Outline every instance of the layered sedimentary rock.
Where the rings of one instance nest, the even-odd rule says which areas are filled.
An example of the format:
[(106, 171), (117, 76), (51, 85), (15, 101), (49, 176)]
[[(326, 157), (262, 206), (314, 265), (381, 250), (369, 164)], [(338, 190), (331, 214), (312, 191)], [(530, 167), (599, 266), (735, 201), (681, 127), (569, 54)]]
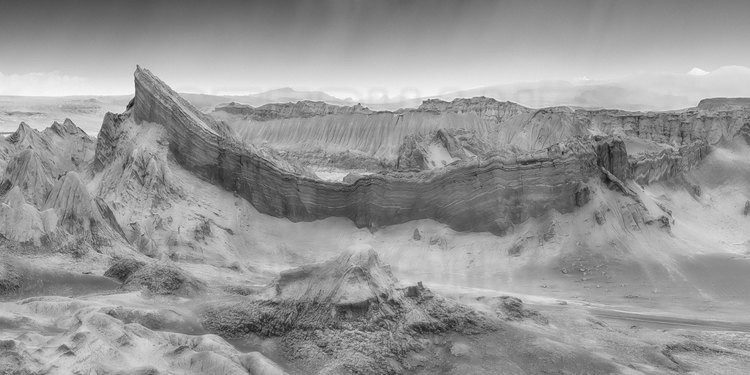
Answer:
[(99, 172), (115, 158), (115, 145), (121, 136), (119, 127), (125, 116), (115, 114), (108, 112), (105, 115), (97, 140), (94, 159), (91, 167), (94, 172)]
[[(731, 139), (740, 134), (750, 141), (750, 107), (745, 99), (705, 99), (697, 107), (679, 111), (661, 112), (633, 112), (618, 110), (595, 110), (560, 107), (533, 109), (507, 102), (500, 102), (490, 98), (479, 97), (449, 101), (427, 100), (419, 108), (367, 113), (328, 113), (320, 110), (314, 116), (289, 114), (282, 117), (266, 118), (234, 115), (231, 108), (217, 107), (213, 115), (227, 122), (242, 140), (305, 155), (312, 153), (329, 154), (351, 150), (385, 160), (400, 169), (425, 169), (425, 162), (418, 159), (426, 153), (419, 150), (420, 140), (442, 129), (462, 129), (485, 141), (495, 149), (534, 151), (546, 148), (574, 137), (601, 136), (621, 136), (628, 146), (645, 142), (649, 144), (649, 150), (628, 149), (630, 162), (637, 171), (612, 172), (619, 176), (638, 175), (640, 182), (650, 182), (684, 172), (681, 168), (667, 167), (651, 163), (668, 155), (671, 165), (684, 167), (693, 164), (694, 158), (689, 155), (706, 155), (692, 152), (698, 147), (695, 142), (701, 142), (707, 148)], [(404, 159), (402, 151), (418, 151)], [(406, 168), (401, 166), (400, 160), (406, 160)], [(295, 105), (305, 107), (308, 103), (300, 102)], [(684, 156), (688, 156), (688, 161), (677, 161)], [(408, 163), (410, 157), (414, 163)]]
[(697, 108), (707, 110), (727, 110), (746, 109), (750, 109), (750, 98), (708, 98), (700, 101)]
[(597, 157), (597, 162), (599, 166), (605, 169), (621, 180), (627, 180), (630, 176), (630, 169), (626, 147), (623, 141), (619, 139), (614, 140), (599, 142), (596, 147)]
[(416, 134), (405, 137), (404, 142), (401, 144), (395, 166), (397, 170), (405, 171), (424, 170), (443, 167), (459, 160), (467, 160), (478, 155), (484, 156), (493, 153), (499, 153), (499, 151), (486, 142), (477, 137), (476, 133), (467, 131), (463, 129), (440, 129), (432, 134)]
[(294, 118), (299, 117), (304, 118), (340, 114), (371, 114), (375, 112), (359, 104), (354, 106), (340, 106), (318, 101), (300, 101), (296, 103), (274, 103), (263, 105), (259, 107), (254, 107), (247, 105), (233, 102), (225, 105), (220, 106), (220, 110), (224, 112), (241, 116), (246, 119), (260, 121), (283, 118)]
[(655, 154), (645, 155), (637, 158), (633, 158), (630, 162), (630, 174), (633, 179), (642, 184), (648, 184), (681, 174), (690, 170), (696, 166), (707, 156), (710, 151), (710, 146), (704, 141), (696, 141), (675, 150), (671, 149), (667, 149)]
[(212, 114), (230, 124), (243, 140), (258, 144), (265, 142), (275, 148), (289, 150), (321, 150), (328, 153), (356, 150), (380, 158), (395, 160), (404, 137), (415, 134), (426, 134), (442, 129), (462, 129), (476, 133), (477, 137), (498, 145), (512, 145), (526, 151), (542, 149), (569, 138), (589, 134), (572, 122), (573, 110), (561, 109), (552, 115), (545, 110), (534, 110), (509, 102), (501, 102), (485, 98), (467, 99), (458, 99), (454, 102), (426, 101), (420, 108), (395, 111), (340, 113), (303, 117), (276, 118), (271, 120), (261, 121), (250, 118), (230, 116), (220, 108)]
[(204, 116), (148, 71), (138, 67), (135, 73), (136, 96), (132, 111), (137, 122), (153, 122), (164, 126), (170, 150), (181, 165), (197, 174), (243, 196), (261, 212), (295, 221), (305, 221), (334, 216), (351, 218), (360, 227), (373, 227), (429, 218), (445, 223), (458, 230), (503, 233), (514, 224), (553, 209), (568, 213), (575, 208), (575, 194), (581, 183), (598, 174), (595, 154), (590, 144), (576, 143), (558, 145), (533, 153), (494, 158), (449, 166), (438, 173), (408, 174), (393, 173), (364, 176), (349, 185), (316, 180), (291, 173), (234, 140), (220, 124)]

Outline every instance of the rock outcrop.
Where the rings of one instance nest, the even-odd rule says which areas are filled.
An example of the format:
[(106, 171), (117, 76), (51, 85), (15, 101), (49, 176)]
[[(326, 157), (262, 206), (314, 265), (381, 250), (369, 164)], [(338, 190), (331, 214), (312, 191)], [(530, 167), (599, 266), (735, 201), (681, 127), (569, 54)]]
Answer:
[(370, 303), (376, 304), (385, 302), (395, 287), (394, 278), (388, 267), (382, 264), (373, 249), (347, 251), (338, 257), (323, 263), (305, 266), (282, 272), (270, 289), (273, 299), (281, 301), (296, 301), (331, 305), (337, 308), (348, 309), (367, 308)]
[(440, 129), (433, 133), (425, 135), (417, 134), (407, 136), (399, 149), (398, 156), (396, 160), (396, 169), (403, 171), (416, 171), (440, 168), (460, 160), (467, 160), (478, 155), (486, 156), (491, 153), (497, 154), (500, 150), (495, 149), (490, 145), (477, 137), (475, 133), (460, 129)]
[(716, 111), (724, 110), (725, 111), (731, 111), (739, 109), (750, 109), (750, 98), (708, 98), (700, 101), (697, 108), (705, 110)]
[[(3, 319), (24, 321), (24, 326), (40, 330), (13, 336), (13, 329), (0, 342), (0, 374), (74, 374), (85, 373), (142, 375), (179, 373), (184, 374), (221, 374), (232, 375), (265, 374), (281, 375), (285, 374), (281, 368), (258, 352), (242, 353), (217, 335), (191, 335), (179, 333), (191, 320), (183, 314), (165, 309), (142, 307), (124, 307), (120, 305), (63, 297), (46, 296), (29, 298), (18, 303), (11, 312), (7, 312)], [(43, 331), (39, 322), (53, 321), (58, 329)], [(0, 280), (2, 280), (2, 265), (0, 265)], [(35, 332), (45, 332), (44, 336)]]
[(114, 238), (123, 238), (123, 232), (113, 215), (111, 210), (102, 199), (93, 199), (89, 194), (79, 175), (75, 172), (71, 171), (60, 177), (53, 187), (44, 205), (45, 210), (52, 209), (56, 212), (58, 219), (58, 225), (66, 232), (71, 235), (79, 241), (84, 241), (90, 244), (95, 248), (107, 243)]
[(678, 148), (677, 150), (670, 149), (666, 149), (658, 153), (638, 156), (630, 159), (630, 175), (633, 179), (642, 184), (648, 184), (668, 178), (678, 176), (696, 167), (710, 152), (710, 146), (704, 141), (699, 140)]
[(114, 261), (111, 267), (105, 272), (105, 276), (111, 277), (115, 278), (123, 283), (123, 287), (130, 290), (138, 290), (142, 289), (154, 294), (161, 295), (170, 295), (193, 296), (204, 291), (206, 287), (205, 283), (195, 278), (176, 266), (165, 263), (151, 263), (147, 264), (143, 262), (127, 258), (122, 258)]
[(50, 146), (48, 141), (42, 137), (40, 133), (24, 122), (21, 122), (17, 130), (6, 138), (6, 141), (14, 145), (21, 150), (30, 147), (37, 148), (41, 148), (49, 150)]
[(38, 246), (56, 232), (58, 218), (54, 210), (48, 209), (49, 210), (40, 211), (31, 204), (27, 203), (19, 187), (16, 186), (0, 198), (0, 235), (10, 240), (22, 243), (28, 243)]
[(56, 122), (42, 131), (31, 128), (28, 124), (22, 122), (14, 133), (7, 137), (6, 141), (14, 148), (9, 154), (16, 154), (27, 149), (33, 149), (49, 167), (55, 177), (70, 170), (80, 170), (84, 162), (90, 160), (94, 153), (95, 141), (67, 118), (62, 125)]
[(487, 231), (502, 234), (515, 224), (553, 209), (567, 213), (575, 208), (575, 193), (581, 183), (598, 174), (593, 146), (585, 142), (557, 145), (534, 153), (492, 158), (447, 167), (439, 173), (366, 175), (350, 185), (314, 180), (288, 171), (234, 140), (222, 125), (199, 112), (150, 72), (139, 67), (135, 73), (136, 95), (132, 111), (136, 121), (161, 124), (164, 128), (170, 151), (181, 165), (194, 173), (244, 197), (261, 212), (295, 221), (308, 221), (334, 216), (350, 218), (359, 227), (375, 227), (428, 218), (443, 222), (460, 231)]
[(91, 167), (94, 172), (99, 172), (115, 158), (116, 145), (121, 135), (119, 127), (126, 116), (114, 114), (109, 112), (104, 117), (100, 131), (98, 135), (97, 140), (94, 159)]
[(6, 186), (6, 190), (12, 187), (18, 187), (26, 197), (28, 201), (36, 207), (41, 208), (52, 188), (53, 182), (52, 167), (45, 160), (40, 157), (38, 152), (33, 148), (27, 148), (15, 156), (9, 163), (7, 167), (0, 186)]
[[(705, 156), (704, 152), (694, 152), (698, 148), (704, 150), (740, 135), (750, 140), (750, 107), (745, 99), (705, 99), (696, 107), (679, 111), (659, 112), (631, 112), (619, 110), (597, 110), (562, 107), (534, 109), (507, 102), (500, 102), (490, 98), (479, 97), (449, 101), (427, 100), (419, 108), (367, 113), (330, 113), (320, 112), (315, 116), (304, 116), (289, 112), (285, 117), (265, 118), (234, 115), (219, 107), (212, 115), (229, 123), (243, 141), (256, 144), (265, 143), (270, 147), (305, 156), (315, 153), (328, 155), (351, 150), (396, 165), (403, 170), (417, 169), (424, 163), (420, 158), (427, 150), (420, 150), (421, 140), (430, 136), (440, 129), (461, 129), (492, 145), (496, 149), (530, 152), (547, 148), (575, 137), (602, 136), (607, 137), (616, 136), (622, 138), (628, 149), (630, 164), (638, 171), (612, 171), (618, 177), (633, 176), (641, 183), (649, 183), (684, 172), (684, 167), (694, 165), (695, 158)], [(640, 150), (636, 143), (648, 143), (648, 150)], [(666, 167), (653, 160), (665, 160), (673, 166)]]
[(597, 162), (600, 167), (605, 169), (621, 180), (627, 180), (630, 176), (630, 166), (628, 160), (628, 156), (624, 142), (619, 139), (601, 141), (596, 145), (597, 157)]
[[(309, 365), (307, 373), (346, 373), (369, 374), (402, 373), (408, 362), (409, 353), (417, 353), (430, 349), (419, 338), (426, 334), (459, 333), (485, 333), (495, 331), (495, 320), (470, 308), (434, 294), (420, 284), (401, 289), (396, 287), (397, 280), (391, 275), (389, 267), (381, 263), (373, 249), (349, 249), (335, 259), (284, 272), (261, 296), (243, 298), (206, 307), (203, 313), (203, 326), (227, 338), (255, 334), (265, 337), (277, 337), (287, 357), (296, 359)], [(310, 348), (326, 348), (323, 350), (310, 350)]]
[(296, 103), (275, 103), (263, 105), (259, 107), (254, 107), (234, 102), (224, 105), (218, 106), (215, 110), (232, 114), (239, 115), (248, 120), (263, 121), (275, 119), (292, 118), (304, 118), (340, 114), (363, 114), (367, 115), (375, 112), (359, 104), (354, 106), (345, 106), (333, 105), (319, 101), (300, 101)]

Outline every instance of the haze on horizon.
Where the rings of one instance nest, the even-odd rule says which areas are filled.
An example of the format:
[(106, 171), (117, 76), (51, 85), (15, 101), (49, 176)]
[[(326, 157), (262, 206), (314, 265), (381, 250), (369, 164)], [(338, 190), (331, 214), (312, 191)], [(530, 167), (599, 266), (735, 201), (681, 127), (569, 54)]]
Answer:
[(397, 1), (293, 0), (271, 1), (83, 1), (72, 4), (56, 1), (33, 1), (5, 3), (0, 19), (0, 95), (107, 95), (132, 93), (132, 73), (137, 63), (152, 70), (179, 91), (212, 94), (244, 94), (284, 87), (324, 91), (338, 97), (360, 99), (411, 98), (516, 82), (557, 81), (579, 82), (612, 80), (652, 74), (685, 75), (690, 71), (697, 75), (731, 65), (750, 66), (750, 50), (742, 48), (750, 31), (750, 4), (745, 1), (573, 1)]

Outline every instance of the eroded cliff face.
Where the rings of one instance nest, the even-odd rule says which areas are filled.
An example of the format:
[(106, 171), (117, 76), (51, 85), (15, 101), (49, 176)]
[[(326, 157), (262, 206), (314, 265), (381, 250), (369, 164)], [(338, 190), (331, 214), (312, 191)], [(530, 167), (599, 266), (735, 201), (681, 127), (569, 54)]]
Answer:
[(679, 176), (685, 173), (697, 166), (709, 153), (711, 148), (706, 141), (696, 141), (675, 149), (667, 148), (658, 153), (643, 155), (630, 159), (630, 174), (633, 179), (642, 184), (648, 184), (662, 180)]
[(305, 118), (338, 114), (371, 114), (375, 112), (359, 104), (352, 106), (342, 106), (334, 105), (319, 101), (300, 101), (296, 103), (274, 103), (263, 105), (259, 107), (254, 107), (247, 105), (233, 102), (219, 107), (221, 111), (228, 113), (242, 116), (243, 118), (260, 121), (282, 118), (293, 118), (298, 117)]
[(333, 216), (351, 218), (359, 227), (376, 227), (427, 218), (442, 222), (459, 231), (486, 231), (502, 234), (515, 224), (553, 209), (562, 212), (574, 210), (576, 192), (582, 184), (599, 174), (594, 147), (590, 142), (580, 141), (559, 144), (531, 153), (492, 157), (445, 167), (437, 171), (418, 173), (386, 173), (364, 176), (349, 184), (322, 181), (302, 176), (289, 171), (235, 140), (219, 123), (203, 115), (147, 70), (138, 68), (135, 73), (136, 96), (132, 110), (135, 121), (162, 124), (170, 151), (181, 165), (194, 173), (244, 197), (261, 212), (278, 217), (286, 217), (293, 221), (309, 221)]
[[(595, 110), (560, 107), (533, 109), (507, 102), (500, 102), (490, 98), (479, 97), (452, 101), (426, 100), (420, 107), (392, 112), (333, 112), (319, 111), (312, 115), (302, 115), (289, 112), (283, 117), (264, 118), (233, 115), (228, 107), (218, 107), (212, 115), (227, 122), (243, 141), (256, 144), (264, 143), (270, 147), (302, 155), (319, 154), (333, 154), (347, 150), (354, 150), (394, 165), (398, 169), (425, 169), (425, 163), (417, 161), (425, 152), (419, 150), (419, 143), (441, 129), (466, 131), (487, 142), (493, 149), (532, 152), (575, 138), (594, 136), (621, 137), (625, 143), (630, 165), (624, 171), (611, 171), (620, 177), (633, 176), (641, 183), (650, 183), (661, 179), (674, 177), (693, 167), (715, 145), (731, 140), (739, 134), (750, 140), (750, 107), (744, 99), (708, 99), (701, 102), (698, 107), (680, 111), (660, 112), (632, 112), (617, 110)], [(410, 165), (403, 152), (417, 151), (413, 156), (416, 164)], [(300, 102), (290, 106), (305, 107), (310, 103)]]
[(265, 143), (276, 149), (300, 152), (316, 150), (327, 153), (333, 153), (354, 150), (376, 157), (395, 161), (402, 141), (407, 136), (417, 134), (429, 134), (441, 129), (461, 129), (475, 133), (477, 137), (493, 144), (506, 146), (511, 145), (523, 151), (539, 150), (573, 137), (587, 135), (587, 131), (572, 121), (573, 111), (569, 109), (560, 109), (553, 113), (543, 110), (535, 110), (512, 103), (485, 98), (471, 98), (447, 102), (432, 100), (415, 109), (407, 109), (394, 112), (385, 111), (324, 114), (308, 117), (299, 116), (262, 120), (232, 115), (219, 108), (211, 115), (227, 122), (237, 133), (242, 140), (255, 144)]

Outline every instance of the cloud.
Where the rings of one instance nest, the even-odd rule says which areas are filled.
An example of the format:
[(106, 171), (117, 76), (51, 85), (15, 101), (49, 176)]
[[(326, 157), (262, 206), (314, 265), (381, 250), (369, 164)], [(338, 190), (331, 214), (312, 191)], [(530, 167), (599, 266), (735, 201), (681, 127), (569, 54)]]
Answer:
[(701, 76), (709, 74), (710, 72), (704, 70), (697, 67), (692, 68), (687, 74), (690, 75), (697, 76)]
[(51, 96), (82, 95), (91, 94), (93, 91), (87, 78), (81, 77), (65, 75), (57, 71), (51, 72), (36, 72), (21, 74), (13, 74), (7, 75), (0, 72), (0, 95), (39, 96)]

